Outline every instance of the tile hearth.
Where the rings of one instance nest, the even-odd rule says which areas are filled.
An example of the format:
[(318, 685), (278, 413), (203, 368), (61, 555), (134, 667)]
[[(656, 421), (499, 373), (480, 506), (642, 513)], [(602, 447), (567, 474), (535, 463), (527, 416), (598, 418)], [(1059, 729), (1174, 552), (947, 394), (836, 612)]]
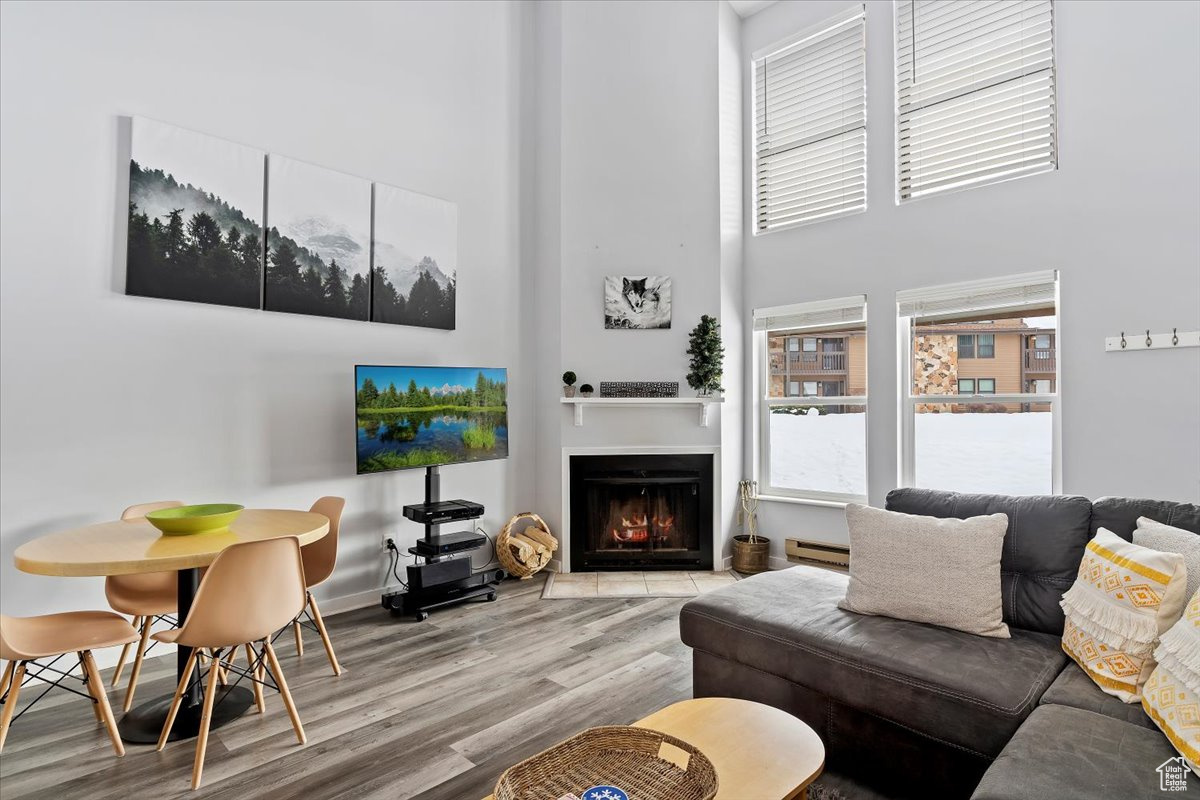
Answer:
[(648, 571), (644, 572), (592, 572), (552, 573), (548, 578), (543, 599), (607, 598), (620, 597), (680, 597), (697, 595), (735, 583), (740, 577), (731, 571), (721, 572), (695, 571)]

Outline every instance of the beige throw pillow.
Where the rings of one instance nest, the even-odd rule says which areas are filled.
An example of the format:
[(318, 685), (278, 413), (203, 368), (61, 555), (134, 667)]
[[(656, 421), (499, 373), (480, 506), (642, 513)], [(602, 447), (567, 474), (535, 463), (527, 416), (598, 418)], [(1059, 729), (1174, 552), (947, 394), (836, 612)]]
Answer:
[(910, 515), (851, 504), (846, 509), (850, 543), (850, 583), (840, 608), (857, 613), (890, 617), (941, 626), (983, 636), (1010, 639), (1009, 627), (1003, 622), (1000, 565), (1002, 548), (1008, 520), (1004, 513), (975, 517), (964, 520)]
[(1075, 584), (1064, 594), (1061, 605), (1066, 615), (1062, 647), (1102, 690), (1128, 703), (1140, 702), (1143, 687), (1155, 666), (1153, 651), (1160, 636), (1180, 618), (1186, 598), (1187, 575), (1184, 558), (1180, 554), (1161, 552), (1129, 542), (1101, 527), (1085, 549)]
[(1138, 517), (1136, 530), (1132, 534), (1133, 543), (1162, 552), (1177, 553), (1183, 556), (1187, 569), (1187, 596), (1191, 596), (1200, 590), (1200, 535), (1144, 517)]

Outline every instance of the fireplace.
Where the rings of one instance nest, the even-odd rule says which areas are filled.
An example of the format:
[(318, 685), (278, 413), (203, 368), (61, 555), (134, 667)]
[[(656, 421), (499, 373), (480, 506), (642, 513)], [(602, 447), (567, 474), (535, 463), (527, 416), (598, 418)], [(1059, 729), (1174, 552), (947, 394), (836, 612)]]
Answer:
[(592, 456), (570, 455), (570, 567), (572, 571), (677, 569), (709, 570), (713, 569), (713, 459), (711, 454), (632, 454)]

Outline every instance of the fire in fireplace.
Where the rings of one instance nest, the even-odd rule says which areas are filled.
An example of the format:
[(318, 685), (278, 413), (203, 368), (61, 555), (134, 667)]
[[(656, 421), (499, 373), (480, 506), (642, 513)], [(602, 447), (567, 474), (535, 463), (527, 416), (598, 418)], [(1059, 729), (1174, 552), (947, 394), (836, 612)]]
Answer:
[(712, 458), (708, 455), (671, 455), (572, 456), (570, 460), (571, 524), (571, 566), (572, 570), (669, 569), (712, 569)]

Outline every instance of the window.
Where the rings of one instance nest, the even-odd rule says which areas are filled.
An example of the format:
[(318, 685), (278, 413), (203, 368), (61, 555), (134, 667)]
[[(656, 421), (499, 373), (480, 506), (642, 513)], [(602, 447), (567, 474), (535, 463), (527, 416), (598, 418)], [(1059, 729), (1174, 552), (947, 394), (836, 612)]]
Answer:
[(1001, 0), (997, 2), (936, 2), (929, 0), (903, 0), (895, 3), (897, 130), (897, 198), (899, 202), (1057, 169), (1056, 78), (1053, 44), (1053, 3), (1049, 0)]
[[(1028, 344), (1038, 335), (1053, 335), (1057, 317), (1058, 274), (1052, 271), (899, 292), (897, 298), (901, 326), (910, 340), (909, 355), (901, 363), (902, 398), (900, 444), (902, 485), (970, 492), (1017, 494), (1047, 494), (1059, 491), (1057, 361), (1051, 348), (1047, 360), (1031, 360)], [(964, 336), (977, 357), (963, 359)]]
[(862, 211), (866, 205), (865, 9), (860, 4), (784, 42), (754, 55), (755, 115), (755, 234)]
[(800, 347), (800, 340), (795, 337), (790, 337), (786, 340), (787, 344), (787, 350), (790, 352), (795, 352), (799, 351)]
[[(760, 394), (757, 433), (756, 475), (764, 496), (866, 502), (866, 409), (867, 403), (865, 297), (861, 296), (754, 311), (755, 363)], [(795, 359), (784, 350), (789, 336), (802, 336), (803, 350)]]
[(975, 358), (975, 337), (972, 335), (957, 335), (957, 348), (958, 358)]
[(1051, 346), (1051, 336), (1048, 334), (1038, 334), (1033, 337), (1033, 345), (1035, 349), (1049, 349)]

